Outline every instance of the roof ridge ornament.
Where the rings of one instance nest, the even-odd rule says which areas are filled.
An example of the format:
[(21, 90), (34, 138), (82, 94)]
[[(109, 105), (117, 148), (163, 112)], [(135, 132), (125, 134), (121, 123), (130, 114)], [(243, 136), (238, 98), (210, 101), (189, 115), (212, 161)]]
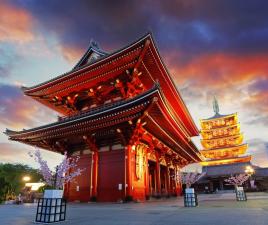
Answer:
[(108, 53), (101, 49), (100, 45), (92, 38), (91, 37), (87, 51), (85, 53), (75, 66), (74, 65), (73, 70), (83, 67), (83, 66), (91, 64), (97, 61), (101, 58), (106, 56), (109, 55)]
[(96, 49), (100, 49), (100, 47), (98, 43), (99, 42), (97, 42), (92, 38), (91, 37), (90, 42), (89, 46), (90, 46)]
[(213, 110), (215, 113), (215, 115), (219, 115), (219, 108), (218, 101), (215, 95), (214, 94), (213, 105)]

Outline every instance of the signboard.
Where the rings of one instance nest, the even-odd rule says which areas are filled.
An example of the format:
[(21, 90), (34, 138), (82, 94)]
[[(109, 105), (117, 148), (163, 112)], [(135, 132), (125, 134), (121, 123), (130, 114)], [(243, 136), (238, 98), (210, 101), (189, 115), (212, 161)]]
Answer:
[(122, 190), (122, 184), (120, 184), (122, 183), (118, 184), (118, 190)]
[(138, 180), (141, 180), (142, 177), (144, 172), (144, 165), (146, 165), (145, 162), (145, 152), (146, 146), (143, 144), (138, 144), (136, 147), (136, 176)]
[(244, 191), (243, 188), (244, 187), (237, 187), (237, 189), (236, 187), (237, 191)]

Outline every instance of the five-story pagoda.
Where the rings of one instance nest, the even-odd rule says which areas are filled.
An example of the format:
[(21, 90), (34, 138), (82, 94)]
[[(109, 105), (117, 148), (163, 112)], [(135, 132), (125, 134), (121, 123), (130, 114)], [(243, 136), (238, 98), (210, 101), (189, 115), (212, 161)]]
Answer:
[(208, 119), (201, 119), (201, 132), (202, 138), (201, 143), (204, 148), (201, 152), (204, 157), (208, 159), (208, 160), (201, 162), (201, 165), (206, 166), (212, 166), (219, 165), (237, 163), (244, 162), (248, 162), (252, 159), (250, 155), (244, 156), (240, 156), (246, 153), (248, 146), (247, 144), (243, 143), (243, 135), (240, 131), (240, 125), (238, 121), (237, 113), (226, 115), (219, 115), (219, 107), (216, 98), (214, 98), (213, 107), (215, 114), (214, 116)]
[(211, 191), (217, 189), (221, 190), (226, 188), (224, 186), (224, 179), (231, 175), (240, 173), (244, 173), (246, 166), (251, 165), (251, 155), (245, 155), (248, 148), (247, 144), (243, 142), (243, 135), (240, 131), (240, 123), (238, 122), (238, 118), (237, 113), (230, 114), (226, 115), (219, 115), (219, 106), (217, 101), (214, 96), (213, 105), (213, 109), (215, 113), (213, 117), (206, 119), (200, 119), (201, 126), (201, 130), (200, 132), (203, 139), (201, 139), (201, 143), (204, 149), (199, 152), (207, 159), (199, 163), (203, 166), (202, 171), (206, 173), (206, 178), (209, 182), (210, 189)]

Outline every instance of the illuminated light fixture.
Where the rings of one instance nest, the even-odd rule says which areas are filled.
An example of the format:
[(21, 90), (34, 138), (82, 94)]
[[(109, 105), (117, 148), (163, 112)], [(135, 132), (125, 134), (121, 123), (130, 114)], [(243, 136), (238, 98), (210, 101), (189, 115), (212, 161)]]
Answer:
[(115, 130), (119, 133), (121, 133), (121, 130), (118, 128)]
[(77, 94), (75, 94), (74, 98), (78, 97), (79, 96), (78, 92)]
[(25, 187), (27, 187), (31, 188), (31, 191), (38, 191), (39, 188), (45, 186), (45, 183), (27, 183), (26, 182)]
[(94, 91), (93, 88), (91, 88), (88, 90), (92, 93)]
[(85, 141), (87, 138), (87, 136), (84, 135), (83, 138)]
[(116, 79), (116, 83), (120, 83), (120, 80), (118, 79)]
[(247, 166), (245, 172), (246, 173), (251, 176), (255, 171), (251, 166)]
[(135, 145), (132, 145), (131, 149), (134, 151), (135, 151), (136, 147)]
[(130, 119), (128, 122), (131, 126), (133, 123)]
[(67, 100), (70, 100), (72, 98), (69, 96), (68, 95)]
[(82, 108), (82, 111), (88, 110), (89, 108), (90, 107), (86, 106)]
[(101, 85), (97, 87), (98, 90), (102, 88), (102, 85)]
[(31, 180), (32, 179), (28, 176), (25, 176), (21, 179), (26, 182), (27, 182)]
[(59, 100), (60, 99), (56, 96), (53, 97), (55, 98), (51, 99), (55, 102)]
[(144, 126), (148, 123), (146, 122), (144, 122), (143, 121), (142, 126)]
[(139, 71), (138, 76), (142, 75), (142, 72), (140, 72)]

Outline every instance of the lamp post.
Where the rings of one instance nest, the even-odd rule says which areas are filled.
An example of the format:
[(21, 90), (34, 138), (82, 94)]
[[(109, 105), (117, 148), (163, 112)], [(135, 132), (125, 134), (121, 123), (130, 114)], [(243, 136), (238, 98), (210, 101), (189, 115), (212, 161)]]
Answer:
[(27, 182), (31, 180), (31, 177), (27, 176), (25, 176), (21, 179), (25, 182)]
[(251, 166), (247, 166), (245, 170), (246, 175), (247, 174), (251, 177), (254, 173), (255, 172), (253, 168)]
[[(26, 175), (22, 177), (22, 180), (25, 184), (24, 185), (26, 186), (26, 183), (30, 181), (31, 179), (31, 177), (27, 175)], [(21, 204), (22, 202), (22, 195), (20, 192), (19, 195), (17, 197), (17, 204)]]
[(249, 175), (250, 187), (251, 188), (255, 187), (254, 186), (254, 180), (252, 180), (252, 175), (254, 174), (255, 170), (249, 165), (250, 166), (246, 166), (245, 173)]

